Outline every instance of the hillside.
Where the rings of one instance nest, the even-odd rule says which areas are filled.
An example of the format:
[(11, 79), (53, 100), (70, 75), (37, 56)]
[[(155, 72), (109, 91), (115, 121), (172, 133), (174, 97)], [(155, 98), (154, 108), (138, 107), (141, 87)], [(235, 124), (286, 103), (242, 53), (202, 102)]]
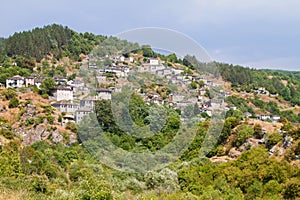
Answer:
[[(11, 36), (5, 40), (5, 44), (4, 53), (10, 56), (15, 56), (19, 55), (28, 58), (33, 58), (39, 61), (43, 58), (50, 54), (52, 54), (56, 59), (60, 59), (65, 56), (70, 57), (74, 59), (80, 59), (79, 54), (88, 54), (95, 46), (106, 38), (102, 36), (97, 36), (93, 34), (89, 33), (79, 34), (72, 30), (67, 27), (64, 27), (60, 25), (54, 24), (53, 25), (49, 25), (42, 28), (36, 28), (30, 31), (25, 31), (20, 33), (16, 33)], [(1, 48), (1, 41), (0, 46)]]
[[(18, 33), (0, 41), (0, 199), (260, 199), (300, 199), (300, 81), (298, 72), (258, 70), (222, 63), (200, 63), (194, 56), (186, 55), (182, 60), (174, 54), (164, 55), (154, 52), (149, 45), (140, 46), (114, 37), (97, 36), (89, 33), (78, 33), (66, 27), (56, 24)], [(161, 161), (165, 166), (153, 171), (151, 166), (159, 166)], [(211, 147), (207, 153), (202, 156), (208, 143)], [(162, 157), (155, 157), (157, 152)], [(116, 153), (112, 160), (111, 153)], [(116, 151), (111, 147), (118, 147)]]

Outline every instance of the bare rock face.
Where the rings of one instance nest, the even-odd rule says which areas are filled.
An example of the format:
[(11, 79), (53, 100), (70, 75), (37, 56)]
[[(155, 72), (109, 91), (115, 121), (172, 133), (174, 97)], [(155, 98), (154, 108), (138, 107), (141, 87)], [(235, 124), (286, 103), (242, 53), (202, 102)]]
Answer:
[(48, 125), (46, 124), (41, 124), (31, 128), (29, 130), (25, 128), (22, 128), (22, 127), (14, 129), (15, 134), (16, 134), (22, 137), (23, 138), (22, 143), (26, 146), (39, 141), (48, 140), (54, 143), (63, 142), (63, 137), (61, 133), (57, 130), (55, 128), (55, 130)]
[[(46, 140), (52, 143), (65, 142), (66, 142), (64, 137), (62, 133), (64, 130), (60, 130), (60, 127), (58, 127), (52, 124), (50, 124), (45, 115), (47, 115), (38, 109), (36, 105), (28, 104), (24, 107), (24, 108), (23, 112), (19, 120), (19, 123), (16, 123), (13, 128), (13, 132), (21, 138), (22, 138), (22, 144), (26, 146), (31, 144), (35, 142), (42, 141)], [(70, 134), (70, 143), (73, 143), (77, 141), (77, 139), (76, 134), (72, 134), (71, 136)]]
[(238, 158), (241, 154), (242, 153), (235, 148), (233, 148), (229, 151), (228, 156), (231, 158)]

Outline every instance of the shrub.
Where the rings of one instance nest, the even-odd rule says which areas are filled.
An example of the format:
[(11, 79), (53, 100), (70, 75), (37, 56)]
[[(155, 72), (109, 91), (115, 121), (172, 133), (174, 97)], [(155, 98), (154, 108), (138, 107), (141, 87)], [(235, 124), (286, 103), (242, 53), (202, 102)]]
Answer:
[(3, 92), (4, 98), (4, 100), (9, 100), (17, 96), (16, 92), (12, 89), (7, 89), (7, 90)]
[(14, 138), (14, 134), (9, 130), (3, 129), (0, 130), (0, 135), (2, 135), (7, 139), (13, 139)]
[(71, 122), (68, 122), (66, 125), (66, 129), (70, 130), (75, 133), (77, 132), (78, 128), (76, 124)]
[(54, 117), (50, 115), (46, 115), (48, 116), (46, 118), (49, 124), (53, 124), (54, 122)]
[(13, 97), (9, 102), (9, 106), (8, 104), (9, 108), (14, 108), (18, 107), (19, 103), (19, 100), (15, 97)]
[(266, 143), (267, 141), (267, 147), (270, 149), (271, 148), (282, 140), (282, 135), (280, 133), (276, 132), (273, 133), (269, 135), (268, 135), (267, 139)]
[(44, 117), (43, 116), (39, 116), (35, 121), (35, 124), (38, 125), (42, 123), (43, 123), (44, 119)]
[(28, 118), (27, 117), (26, 122), (27, 127), (29, 125), (33, 125), (35, 123), (35, 119), (33, 118)]
[(237, 138), (233, 141), (233, 145), (236, 147), (238, 147), (242, 145), (249, 137), (253, 135), (254, 131), (255, 130), (251, 127), (246, 125), (241, 125), (241, 126), (237, 128), (236, 133), (237, 131)]

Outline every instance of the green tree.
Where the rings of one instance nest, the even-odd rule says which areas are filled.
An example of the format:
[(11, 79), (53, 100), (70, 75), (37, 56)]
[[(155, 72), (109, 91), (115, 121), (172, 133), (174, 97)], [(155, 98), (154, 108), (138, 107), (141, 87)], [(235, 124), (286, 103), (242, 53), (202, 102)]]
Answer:
[(234, 146), (238, 147), (242, 145), (249, 137), (253, 135), (254, 131), (253, 128), (247, 125), (244, 124), (240, 126), (236, 129), (236, 133), (237, 135), (233, 143), (234, 145)]
[(56, 85), (54, 80), (51, 78), (47, 78), (41, 83), (40, 88), (41, 94), (46, 94), (50, 95), (51, 90), (55, 88), (55, 84)]
[(262, 126), (259, 124), (255, 124), (254, 127), (254, 134), (255, 138), (260, 139), (264, 136), (263, 135)]

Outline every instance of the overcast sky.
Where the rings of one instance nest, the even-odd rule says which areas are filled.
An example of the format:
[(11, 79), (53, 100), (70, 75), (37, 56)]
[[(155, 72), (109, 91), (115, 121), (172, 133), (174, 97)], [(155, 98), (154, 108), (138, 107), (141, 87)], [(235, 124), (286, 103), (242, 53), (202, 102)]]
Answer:
[(121, 32), (135, 28), (148, 27), (159, 27), (171, 29), (184, 33), (194, 39), (205, 48), (214, 60), (258, 68), (270, 68), (294, 70), (300, 70), (300, 0), (159, 0), (146, 1), (140, 0), (88, 0), (84, 1), (74, 0), (42, 0), (10, 0), (1, 4), (0, 36), (7, 37), (17, 31), (29, 30), (35, 27), (56, 23), (65, 25), (80, 32), (92, 32), (96, 34), (115, 35)]

